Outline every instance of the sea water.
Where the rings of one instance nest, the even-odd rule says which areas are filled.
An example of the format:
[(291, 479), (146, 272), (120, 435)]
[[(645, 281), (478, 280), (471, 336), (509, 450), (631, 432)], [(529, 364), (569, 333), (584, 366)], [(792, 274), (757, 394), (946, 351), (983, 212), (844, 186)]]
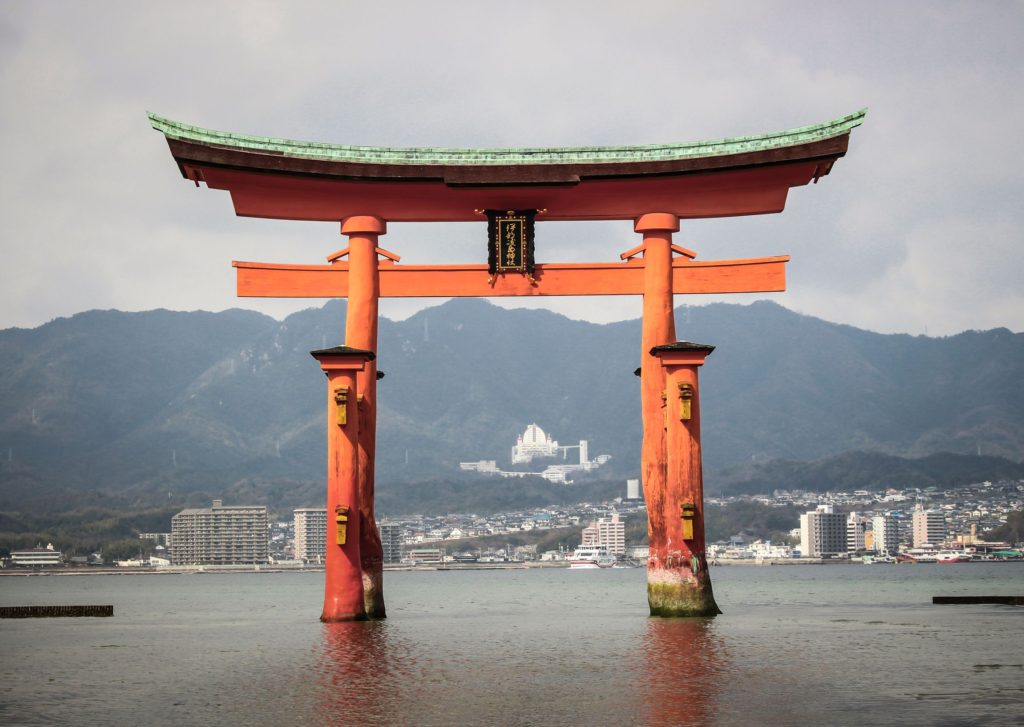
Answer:
[(949, 565), (724, 566), (712, 569), (717, 601), (725, 613), (715, 619), (653, 619), (647, 616), (644, 570), (531, 569), (386, 573), (387, 621), (325, 625), (318, 622), (323, 584), (322, 573), (279, 573), (0, 577), (0, 605), (114, 604), (115, 617), (0, 620), (0, 725), (129, 725), (636, 725), (1024, 725), (1024, 608), (992, 605), (933, 606), (932, 595), (1024, 595), (1024, 563)]

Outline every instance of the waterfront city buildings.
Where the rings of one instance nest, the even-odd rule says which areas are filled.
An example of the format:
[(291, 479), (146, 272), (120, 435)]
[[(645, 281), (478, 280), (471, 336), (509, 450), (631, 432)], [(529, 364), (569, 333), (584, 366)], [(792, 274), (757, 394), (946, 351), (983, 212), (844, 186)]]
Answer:
[(294, 533), (294, 557), (308, 564), (324, 564), (326, 556), (326, 542), (327, 520), (325, 508), (300, 508), (293, 511)]
[[(943, 490), (936, 487), (822, 492), (793, 490), (756, 494), (706, 497), (707, 508), (729, 509), (749, 503), (771, 508), (794, 509), (794, 524), (801, 511), (833, 508), (842, 517), (838, 534), (844, 547), (849, 546), (845, 539), (848, 512), (855, 511), (870, 528), (864, 532), (864, 553), (897, 556), (911, 550), (913, 509), (916, 501), (944, 515), (947, 533), (942, 546), (949, 547), (955, 541), (973, 548), (1012, 550), (1011, 543), (992, 544), (983, 535), (1007, 522), (1009, 515), (1024, 508), (1024, 481), (982, 482)], [(559, 562), (567, 557), (564, 549), (541, 550), (516, 544), (526, 533), (537, 534), (556, 529), (572, 530), (571, 543), (575, 546), (585, 525), (591, 529), (594, 544), (602, 537), (597, 527), (598, 520), (611, 521), (617, 512), (622, 522), (640, 522), (646, 514), (643, 499), (616, 498), (611, 501), (557, 505), (496, 513), (453, 513), (391, 517), (379, 524), (385, 560), (395, 563), (434, 560), (439, 549), (444, 563), (487, 563), (538, 560)], [(709, 533), (708, 560), (719, 562), (746, 560), (757, 562), (796, 559), (800, 552), (762, 530), (755, 532)], [(283, 559), (292, 555), (292, 518), (270, 526), (279, 528), (272, 543), (274, 558)], [(644, 544), (626, 542), (624, 559), (643, 561), (647, 556)], [(860, 562), (860, 553), (841, 552), (826, 557), (830, 561), (842, 559)], [(492, 540), (485, 543), (466, 539), (508, 535), (508, 541)], [(403, 549), (430, 549), (405, 559)], [(789, 533), (799, 540), (802, 532), (799, 527)], [(804, 559), (814, 562), (820, 558), (804, 553)]]
[(173, 516), (171, 526), (171, 561), (173, 565), (229, 565), (260, 564), (268, 562), (268, 515), (266, 506), (224, 506), (221, 500), (214, 500), (211, 508), (192, 508), (186, 509)]

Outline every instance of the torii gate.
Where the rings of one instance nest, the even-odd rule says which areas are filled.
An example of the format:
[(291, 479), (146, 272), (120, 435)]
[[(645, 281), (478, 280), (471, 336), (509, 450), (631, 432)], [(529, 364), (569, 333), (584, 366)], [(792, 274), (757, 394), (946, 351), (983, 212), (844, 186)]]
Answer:
[[(339, 222), (349, 247), (327, 257), (328, 264), (308, 265), (236, 262), (238, 296), (348, 298), (344, 346), (312, 352), (328, 377), (328, 515), (336, 520), (327, 547), (324, 622), (384, 617), (381, 544), (374, 513), (378, 299), (384, 297), (643, 295), (641, 386), (643, 440), (640, 466), (649, 522), (648, 599), (652, 615), (689, 616), (718, 614), (705, 558), (697, 370), (714, 347), (676, 340), (672, 295), (783, 291), (787, 256), (721, 261), (696, 261), (696, 253), (672, 244), (681, 220), (782, 212), (790, 188), (818, 181), (848, 149), (850, 131), (863, 122), (864, 110), (833, 121), (778, 133), (669, 145), (532, 149), (470, 149), (354, 147), (257, 137), (199, 128), (149, 114), (153, 128), (163, 133), (184, 178), (229, 192), (237, 215), (281, 219)], [(498, 211), (524, 211), (540, 220), (632, 220), (642, 243), (621, 254), (621, 262), (527, 265), (522, 249), (507, 265), (401, 265), (399, 256), (378, 247), (388, 222), (473, 221), (488, 213), (492, 230)], [(488, 242), (500, 259), (504, 250), (500, 236)]]

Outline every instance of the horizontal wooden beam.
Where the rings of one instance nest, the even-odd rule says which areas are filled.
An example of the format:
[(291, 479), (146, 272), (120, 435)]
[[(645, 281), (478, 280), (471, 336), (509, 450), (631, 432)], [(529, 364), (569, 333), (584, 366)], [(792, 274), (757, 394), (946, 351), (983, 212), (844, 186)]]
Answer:
[[(643, 295), (643, 259), (635, 259), (622, 263), (565, 263), (536, 265), (533, 283), (523, 274), (489, 275), (485, 265), (400, 265), (387, 260), (379, 262), (380, 297), (492, 297), (527, 296)], [(678, 294), (706, 294), (785, 291), (785, 267), (788, 255), (762, 258), (720, 261), (695, 261), (679, 258), (673, 261), (673, 293)], [(299, 265), (235, 261), (238, 297), (284, 297), (343, 298), (348, 296), (348, 264), (343, 262), (327, 265)]]

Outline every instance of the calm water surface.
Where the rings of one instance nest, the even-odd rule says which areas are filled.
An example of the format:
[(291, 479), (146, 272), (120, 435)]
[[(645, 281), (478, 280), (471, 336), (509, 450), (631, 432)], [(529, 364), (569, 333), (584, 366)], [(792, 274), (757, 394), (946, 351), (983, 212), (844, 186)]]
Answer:
[(113, 603), (115, 618), (0, 620), (0, 725), (142, 725), (199, 724), (300, 725), (864, 725), (1024, 725), (1024, 608), (1001, 606), (931, 606), (932, 595), (1024, 595), (1024, 563), (906, 566), (721, 567), (711, 570), (723, 615), (711, 620), (653, 620), (646, 615), (644, 570), (543, 570), (386, 573), (389, 618), (386, 622), (320, 625), (321, 573), (162, 575), (0, 578), (0, 605)]

